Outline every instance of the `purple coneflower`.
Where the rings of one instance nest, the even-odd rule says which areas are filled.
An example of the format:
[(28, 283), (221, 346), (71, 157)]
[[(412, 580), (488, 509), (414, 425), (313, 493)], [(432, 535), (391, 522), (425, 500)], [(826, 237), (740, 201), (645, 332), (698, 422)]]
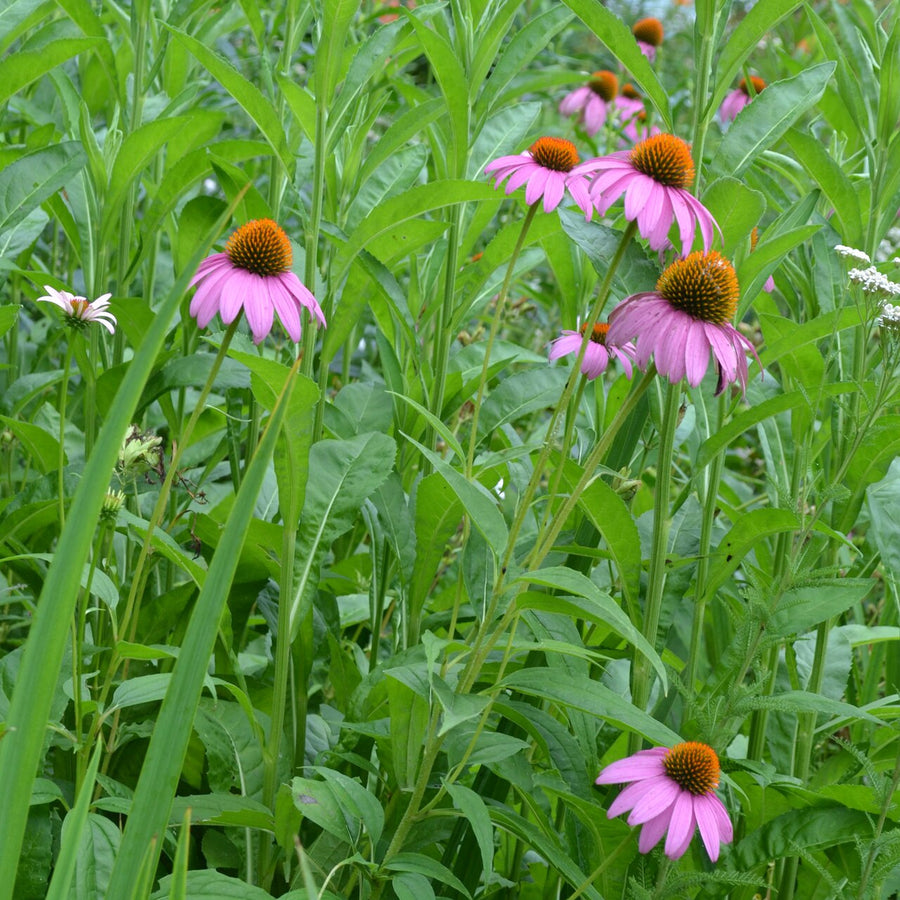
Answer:
[[(581, 371), (588, 380), (593, 380), (605, 371), (611, 359), (617, 360), (622, 366), (628, 378), (632, 377), (632, 364), (635, 351), (634, 345), (630, 343), (619, 346), (609, 344), (606, 337), (610, 326), (606, 323), (595, 323), (581, 365)], [(550, 362), (568, 354), (578, 354), (587, 325), (585, 322), (578, 331), (564, 330), (561, 335), (552, 342), (549, 357)]]
[(655, 61), (656, 50), (663, 43), (664, 32), (662, 23), (657, 18), (649, 17), (640, 20), (633, 25), (632, 32), (643, 55), (651, 62)]
[(108, 311), (110, 293), (104, 294), (92, 301), (88, 301), (85, 297), (76, 295), (64, 290), (58, 291), (50, 286), (44, 285), (47, 295), (37, 298), (37, 302), (50, 302), (62, 309), (69, 325), (81, 329), (91, 322), (97, 322), (108, 330), (110, 334), (114, 334), (117, 323), (116, 317)]
[(305, 307), (322, 325), (326, 324), (323, 313), (314, 296), (291, 270), (292, 252), (290, 242), (282, 228), (269, 218), (250, 221), (236, 230), (227, 241), (224, 252), (213, 254), (202, 261), (189, 285), (199, 285), (190, 305), (190, 314), (196, 318), (199, 327), (205, 328), (218, 312), (225, 325), (232, 323), (243, 308), (255, 343), (259, 344), (271, 331), (275, 311), (291, 340), (298, 343), (301, 337), (301, 309)]
[(644, 750), (606, 766), (595, 780), (597, 784), (630, 783), (613, 802), (606, 815), (611, 818), (630, 810), (628, 825), (643, 825), (638, 844), (640, 852), (648, 853), (668, 831), (664, 849), (666, 856), (673, 860), (681, 857), (686, 851), (697, 827), (711, 861), (717, 861), (721, 845), (733, 840), (733, 828), (726, 809), (714, 792), (719, 782), (720, 769), (717, 754), (707, 744), (685, 741), (672, 747)]
[(636, 338), (636, 364), (644, 370), (652, 354), (657, 370), (673, 384), (686, 377), (692, 388), (700, 384), (707, 370), (711, 351), (718, 370), (717, 396), (727, 384), (738, 380), (745, 394), (748, 380), (747, 353), (759, 361), (752, 343), (730, 324), (738, 303), (739, 287), (733, 266), (716, 251), (691, 253), (686, 259), (678, 259), (665, 269), (657, 282), (655, 291), (637, 293), (625, 299), (611, 313), (607, 342), (619, 345)]
[(695, 171), (689, 147), (683, 140), (670, 134), (664, 133), (646, 138), (629, 151), (618, 151), (609, 155), (589, 160), (576, 168), (572, 174), (591, 175), (590, 196), (598, 212), (603, 215), (620, 197), (624, 196), (624, 213), (629, 221), (637, 220), (638, 230), (654, 251), (664, 249), (668, 241), (668, 234), (673, 222), (677, 222), (682, 246), (682, 255), (689, 253), (695, 237), (696, 225), (700, 227), (704, 249), (709, 250), (713, 240), (713, 231), (718, 225), (712, 215), (687, 189), (693, 183)]
[(613, 72), (602, 70), (593, 73), (588, 83), (568, 94), (560, 104), (559, 110), (564, 116), (579, 112), (587, 134), (593, 137), (605, 124), (608, 117), (619, 107), (618, 86), (618, 79)]
[(544, 136), (534, 142), (528, 150), (521, 154), (501, 157), (489, 163), (484, 170), (486, 174), (495, 173), (495, 188), (509, 176), (505, 191), (507, 195), (522, 185), (526, 185), (525, 202), (532, 205), (542, 198), (544, 211), (550, 213), (560, 204), (567, 189), (588, 220), (592, 215), (593, 209), (590, 198), (587, 178), (573, 171), (579, 160), (575, 145), (566, 139)]
[[(723, 123), (733, 121), (737, 115), (752, 99), (750, 95), (746, 77), (742, 78), (737, 89), (729, 93), (723, 101), (719, 109), (719, 117)], [(751, 76), (750, 80), (754, 97), (766, 87), (765, 81), (757, 76)]]

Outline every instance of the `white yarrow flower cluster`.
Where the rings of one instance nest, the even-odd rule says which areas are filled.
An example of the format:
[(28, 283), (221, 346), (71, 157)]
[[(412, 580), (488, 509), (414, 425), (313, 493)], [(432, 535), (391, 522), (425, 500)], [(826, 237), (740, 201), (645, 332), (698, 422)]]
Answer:
[(863, 251), (841, 244), (837, 244), (833, 249), (841, 256), (845, 258), (852, 258), (867, 263), (871, 262), (870, 257)]
[(877, 270), (874, 265), (864, 269), (855, 268), (848, 271), (848, 276), (852, 282), (859, 284), (863, 292), (892, 296), (900, 296), (900, 284), (893, 282)]
[(900, 305), (885, 303), (882, 308), (877, 324), (884, 328), (894, 331), (900, 331)]

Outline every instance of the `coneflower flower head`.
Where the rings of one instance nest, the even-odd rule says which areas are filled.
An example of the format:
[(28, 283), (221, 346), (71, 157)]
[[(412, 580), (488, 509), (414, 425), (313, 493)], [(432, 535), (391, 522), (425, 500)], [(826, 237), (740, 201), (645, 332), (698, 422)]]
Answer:
[(325, 317), (316, 299), (291, 270), (292, 260), (291, 244), (282, 228), (269, 218), (248, 221), (229, 237), (224, 252), (211, 255), (202, 261), (189, 285), (199, 285), (190, 305), (190, 314), (196, 318), (199, 327), (205, 328), (218, 312), (225, 325), (232, 323), (243, 308), (255, 343), (259, 344), (271, 331), (276, 311), (286, 331), (293, 341), (299, 342), (301, 335), (301, 311), (304, 307), (321, 325), (325, 325)]
[(563, 116), (578, 113), (588, 135), (593, 136), (604, 126), (610, 113), (615, 109), (618, 90), (618, 77), (613, 73), (606, 70), (594, 72), (586, 84), (569, 93), (562, 101), (559, 108)]
[(704, 846), (712, 862), (717, 861), (721, 845), (733, 841), (733, 829), (725, 807), (715, 793), (719, 783), (720, 769), (718, 757), (710, 746), (696, 742), (684, 742), (669, 748), (657, 748), (641, 751), (605, 767), (596, 779), (597, 784), (629, 783), (608, 809), (608, 819), (629, 811), (628, 825), (643, 825), (637, 846), (640, 852), (648, 854), (666, 834), (665, 853), (670, 859), (678, 859), (685, 853), (698, 827)]
[(671, 134), (662, 133), (646, 138), (629, 151), (621, 151), (587, 161), (573, 171), (591, 178), (590, 197), (598, 212), (603, 215), (620, 197), (624, 197), (624, 210), (627, 221), (637, 221), (639, 233), (647, 240), (651, 249), (662, 250), (667, 246), (669, 230), (677, 221), (682, 246), (681, 255), (689, 253), (699, 225), (705, 251), (711, 248), (714, 230), (719, 230), (713, 216), (688, 190), (694, 179), (695, 172), (689, 146), (681, 139)]
[(732, 121), (743, 108), (752, 100), (754, 96), (762, 92), (766, 87), (765, 80), (756, 76), (750, 76), (750, 82), (752, 86), (753, 96), (751, 96), (750, 89), (746, 78), (742, 78), (739, 83), (738, 88), (728, 94), (723, 101), (719, 111), (720, 118), (723, 123)]
[(59, 291), (45, 284), (47, 295), (37, 298), (37, 302), (50, 302), (63, 310), (68, 325), (79, 330), (85, 328), (90, 322), (95, 322), (103, 326), (110, 334), (114, 334), (117, 323), (116, 317), (108, 311), (110, 293), (104, 294), (92, 301), (64, 290)]
[(633, 25), (632, 32), (643, 55), (651, 61), (655, 61), (656, 49), (663, 43), (664, 31), (662, 23), (657, 18), (649, 17), (640, 20)]
[[(628, 378), (632, 378), (632, 366), (635, 350), (634, 344), (629, 343), (619, 346), (608, 343), (609, 323), (596, 323), (592, 328), (588, 344), (581, 365), (581, 372), (588, 380), (592, 380), (604, 372), (613, 358), (620, 363)], [(566, 355), (579, 353), (587, 326), (585, 322), (578, 331), (565, 330), (551, 344), (549, 360), (552, 361)]]
[(501, 157), (489, 163), (484, 170), (486, 174), (494, 174), (496, 188), (508, 177), (505, 191), (507, 196), (524, 184), (526, 188), (525, 199), (529, 206), (542, 199), (545, 212), (552, 212), (559, 205), (567, 190), (589, 220), (592, 212), (587, 179), (574, 171), (579, 160), (575, 145), (566, 139), (544, 136), (535, 141), (527, 151), (521, 154)]
[(716, 394), (721, 393), (726, 384), (738, 381), (745, 394), (748, 380), (747, 353), (758, 359), (755, 348), (731, 323), (739, 297), (739, 285), (732, 265), (716, 251), (694, 253), (671, 264), (660, 276), (655, 291), (638, 293), (625, 299), (611, 313), (607, 341), (619, 345), (635, 338), (636, 346), (635, 362), (644, 370), (652, 355), (658, 372), (675, 384), (685, 377), (692, 387), (699, 385), (707, 370), (711, 352), (719, 373)]

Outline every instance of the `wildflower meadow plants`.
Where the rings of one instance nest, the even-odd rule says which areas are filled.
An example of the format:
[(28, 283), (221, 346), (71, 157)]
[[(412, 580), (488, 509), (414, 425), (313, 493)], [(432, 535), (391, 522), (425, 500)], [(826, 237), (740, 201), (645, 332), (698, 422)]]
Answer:
[(0, 13), (0, 601), (0, 898), (257, 898), (401, 900), (501, 898), (892, 898), (900, 892), (900, 514), (900, 245), (900, 9), (882, 0), (697, 0), (693, 3), (322, 0), (312, 4), (18, 2)]

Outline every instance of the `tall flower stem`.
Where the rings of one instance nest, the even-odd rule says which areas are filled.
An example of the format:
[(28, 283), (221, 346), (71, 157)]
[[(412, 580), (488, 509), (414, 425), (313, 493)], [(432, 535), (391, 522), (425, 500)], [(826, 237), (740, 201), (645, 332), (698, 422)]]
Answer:
[(67, 343), (64, 361), (59, 404), (59, 432), (58, 436), (59, 444), (58, 489), (59, 515), (60, 532), (65, 524), (65, 492), (64, 488), (65, 478), (65, 431), (69, 380), (75, 341), (77, 337), (74, 333), (70, 333)]
[[(710, 564), (710, 548), (720, 481), (724, 465), (725, 448), (721, 448), (714, 456), (707, 471), (703, 504), (697, 569), (695, 579), (695, 597), (688, 659), (684, 675), (684, 681), (688, 692), (682, 719), (682, 726), (689, 720), (694, 708), (693, 687), (697, 676), (698, 664), (702, 643), (706, 604), (706, 587)], [(724, 393), (719, 396), (717, 403), (716, 422), (710, 430), (710, 434), (718, 432), (724, 423), (725, 413), (725, 397)]]
[(637, 230), (637, 221), (631, 221), (626, 228), (604, 278), (598, 290), (598, 294), (586, 320), (585, 331), (581, 346), (562, 394), (551, 415), (541, 450), (528, 484), (519, 501), (515, 517), (510, 528), (508, 544), (501, 567), (501, 576), (493, 594), (497, 598), (502, 588), (502, 578), (514, 555), (516, 541), (527, 516), (534, 496), (541, 481), (553, 447), (553, 441), (561, 413), (567, 409), (579, 379), (582, 362), (591, 338), (592, 330), (610, 294), (614, 277), (627, 249)]
[[(705, 5), (706, 14), (704, 23), (697, 19), (695, 26), (695, 77), (692, 124), (692, 154), (695, 170), (695, 190), (699, 191), (706, 134), (712, 112), (708, 108), (710, 78), (712, 70), (712, 58), (716, 43), (716, 32), (722, 4), (714, 0), (710, 0)], [(699, 48), (696, 44), (699, 35)]]
[(178, 473), (182, 454), (188, 445), (194, 429), (205, 408), (206, 403), (240, 320), (240, 315), (227, 328), (206, 381), (196, 402), (193, 412), (177, 442), (173, 442), (173, 451), (172, 458), (149, 522), (147, 536), (142, 546), (132, 577), (132, 584), (120, 624), (119, 636), (125, 635), (130, 623), (133, 631), (137, 624), (137, 593), (144, 567), (150, 552), (153, 534), (160, 524), (167, 505), (172, 485)]
[(525, 238), (539, 206), (539, 200), (529, 206), (518, 238), (509, 261), (500, 292), (497, 298), (484, 353), (483, 363), (474, 407), (466, 465), (466, 476), (471, 477), (475, 452), (478, 441), (477, 430), (481, 405), (485, 391), (492, 350), (504, 311), (515, 266), (525, 242)]
[[(679, 417), (681, 398), (681, 383), (674, 384), (668, 383), (660, 430), (660, 440), (658, 452), (656, 488), (654, 499), (654, 515), (649, 574), (642, 634), (655, 649), (666, 576), (666, 555), (670, 522), (670, 489), (676, 429)], [(632, 703), (640, 712), (645, 710), (649, 699), (651, 673), (650, 662), (635, 651), (632, 661)], [(629, 735), (629, 754), (636, 752), (641, 748), (641, 737), (636, 731)]]

